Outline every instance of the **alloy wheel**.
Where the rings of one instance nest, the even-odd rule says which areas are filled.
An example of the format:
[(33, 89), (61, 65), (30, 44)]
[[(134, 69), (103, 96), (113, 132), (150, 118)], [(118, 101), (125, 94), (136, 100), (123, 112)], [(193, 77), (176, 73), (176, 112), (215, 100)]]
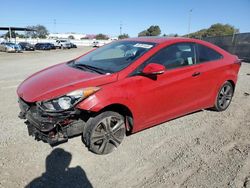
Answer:
[(125, 126), (124, 119), (121, 119), (115, 116), (109, 116), (104, 118), (103, 118), (94, 129), (90, 138), (91, 146), (92, 144), (92, 149), (101, 154), (105, 154), (109, 153), (119, 146), (123, 139), (125, 134)]
[(221, 89), (218, 96), (218, 104), (220, 108), (224, 110), (225, 109), (228, 107), (232, 99), (233, 95), (233, 87), (232, 89), (231, 85), (227, 84), (225, 84)]

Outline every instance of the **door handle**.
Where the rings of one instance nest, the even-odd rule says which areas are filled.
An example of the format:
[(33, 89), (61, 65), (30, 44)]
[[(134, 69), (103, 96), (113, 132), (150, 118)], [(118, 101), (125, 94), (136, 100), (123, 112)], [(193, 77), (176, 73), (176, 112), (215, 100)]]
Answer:
[(191, 75), (194, 77), (198, 76), (202, 73), (200, 72), (195, 72)]

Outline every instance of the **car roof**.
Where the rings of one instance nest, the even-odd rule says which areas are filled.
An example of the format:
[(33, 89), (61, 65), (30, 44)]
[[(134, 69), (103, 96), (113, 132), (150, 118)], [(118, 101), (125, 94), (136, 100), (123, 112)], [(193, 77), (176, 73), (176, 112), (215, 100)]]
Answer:
[(201, 44), (206, 46), (212, 48), (212, 49), (224, 54), (230, 54), (221, 48), (209, 42), (197, 39), (192, 38), (178, 37), (139, 37), (137, 38), (133, 38), (123, 39), (129, 41), (147, 42), (152, 42), (152, 43), (168, 45), (169, 44), (181, 42), (188, 42)]
[(158, 44), (172, 42), (170, 43), (175, 42), (180, 42), (184, 41), (189, 42), (195, 42), (198, 40), (196, 39), (189, 38), (179, 37), (139, 37), (135, 38), (129, 38), (124, 40), (132, 41), (149, 42), (156, 43)]

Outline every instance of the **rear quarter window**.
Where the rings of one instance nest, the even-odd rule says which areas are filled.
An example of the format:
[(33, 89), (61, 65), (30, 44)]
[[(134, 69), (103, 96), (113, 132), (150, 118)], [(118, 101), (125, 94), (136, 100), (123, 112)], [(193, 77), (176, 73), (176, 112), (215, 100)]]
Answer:
[(222, 58), (223, 56), (221, 54), (214, 50), (206, 46), (199, 44), (197, 44), (198, 58), (198, 63), (200, 63), (212, 61), (218, 60)]

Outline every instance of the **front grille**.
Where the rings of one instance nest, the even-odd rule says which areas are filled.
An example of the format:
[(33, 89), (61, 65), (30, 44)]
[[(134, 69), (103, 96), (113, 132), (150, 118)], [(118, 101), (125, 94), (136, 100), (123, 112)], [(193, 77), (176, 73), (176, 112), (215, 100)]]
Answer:
[(51, 113), (51, 114), (44, 111), (38, 106), (37, 107), (36, 103), (29, 103), (20, 98), (19, 99), (19, 104), (21, 111), (19, 115), (19, 116), (21, 119), (25, 119), (29, 122), (38, 130), (42, 132), (48, 132), (55, 128), (56, 126), (72, 115), (76, 113), (75, 111), (70, 111), (62, 113)]

